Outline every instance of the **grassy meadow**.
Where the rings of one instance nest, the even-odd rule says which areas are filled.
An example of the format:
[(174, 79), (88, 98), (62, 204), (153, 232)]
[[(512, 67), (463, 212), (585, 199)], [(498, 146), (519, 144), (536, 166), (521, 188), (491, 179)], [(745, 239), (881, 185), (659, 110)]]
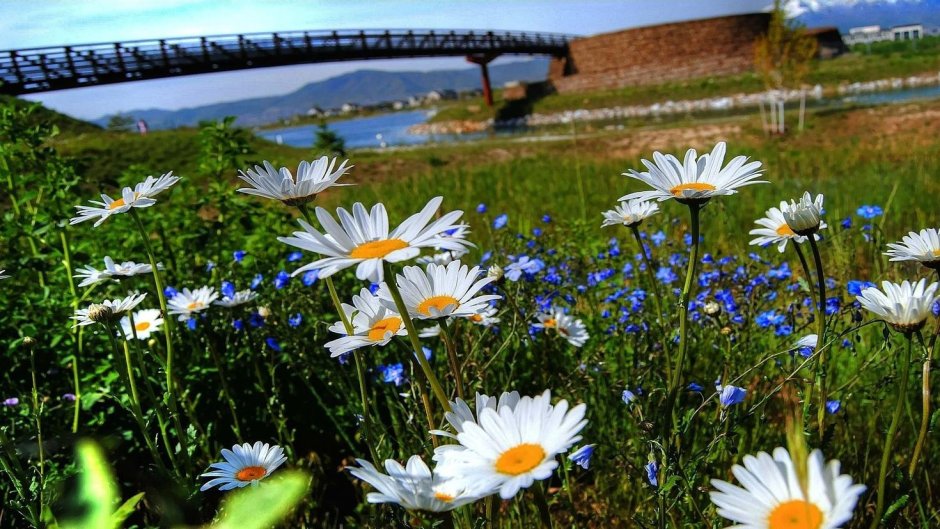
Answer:
[[(936, 224), (940, 179), (940, 102), (811, 112), (805, 131), (766, 137), (754, 115), (614, 128), (587, 126), (526, 137), (347, 154), (354, 169), (314, 203), (329, 209), (383, 203), (393, 228), (436, 196), (445, 197), (440, 213), (460, 209), (475, 247), (461, 261), (511, 271), (484, 289), (499, 296), (495, 321), (482, 326), (458, 317), (441, 336), (419, 338), (448, 397), (498, 394), (512, 390), (588, 406), (582, 440), (557, 457), (558, 470), (507, 500), (492, 495), (446, 514), (366, 502), (372, 488), (348, 474), (356, 459), (421, 457), (429, 465), (436, 446), (455, 441), (428, 434), (429, 426), (448, 429), (408, 336), (336, 360), (324, 347), (338, 318), (323, 277), (289, 274), (317, 257), (276, 240), (298, 229), (296, 207), (238, 193), (237, 171), (265, 160), (291, 169), (322, 154), (266, 142), (236, 129), (158, 131), (144, 136), (71, 126), (54, 135), (54, 113), (5, 106), (0, 118), (5, 195), (0, 200), (0, 276), (0, 336), (7, 347), (0, 360), (4, 405), (0, 410), (1, 527), (282, 527), (713, 528), (730, 526), (710, 500), (711, 478), (737, 483), (730, 469), (747, 455), (787, 446), (794, 455), (816, 447), (866, 489), (843, 527), (931, 527), (940, 524), (940, 499), (931, 476), (940, 459), (933, 412), (923, 419), (922, 380), (932, 369), (937, 320), (934, 314), (912, 344), (853, 301), (860, 281), (934, 279), (928, 269), (887, 261), (885, 243)], [(743, 187), (737, 195), (713, 198), (701, 211), (701, 242), (691, 289), (684, 286), (692, 243), (689, 208), (670, 199), (636, 232), (650, 252), (648, 263), (629, 229), (601, 226), (602, 213), (645, 185), (620, 175), (660, 151), (682, 157), (689, 147), (707, 153), (719, 140), (728, 142), (728, 154), (762, 161), (766, 184)], [(86, 264), (101, 269), (104, 257), (148, 264), (148, 252), (162, 265), (160, 287), (250, 290), (258, 297), (234, 308), (214, 306), (182, 320), (164, 313), (167, 335), (157, 331), (145, 341), (115, 335), (115, 323), (73, 327), (74, 311), (133, 292), (148, 294), (139, 308), (158, 309), (159, 290), (149, 273), (80, 287), (73, 275)], [(807, 357), (793, 344), (818, 329), (817, 282), (791, 252), (748, 245), (755, 222), (768, 208), (807, 192), (825, 194), (825, 228), (819, 246), (824, 267), (826, 331), (818, 349)], [(199, 491), (222, 448), (259, 441), (283, 447), (287, 462), (258, 486), (231, 492)], [(69, 225), (75, 206), (170, 171), (182, 178), (147, 207), (112, 215), (97, 228), (90, 222)], [(579, 348), (534, 318), (553, 309), (581, 320), (590, 338)], [(352, 274), (354, 267), (332, 276), (343, 302), (371, 285)], [(595, 446), (588, 469), (568, 459), (569, 452), (587, 443)], [(744, 391), (739, 401), (725, 401), (715, 381)], [(928, 434), (915, 469), (911, 455), (921, 429)], [(889, 428), (894, 446), (881, 469)], [(675, 362), (682, 341), (689, 350), (684, 362)], [(819, 402), (820, 383), (835, 406)], [(689, 294), (688, 315), (679, 300)], [(820, 372), (821, 349), (829, 358)]]

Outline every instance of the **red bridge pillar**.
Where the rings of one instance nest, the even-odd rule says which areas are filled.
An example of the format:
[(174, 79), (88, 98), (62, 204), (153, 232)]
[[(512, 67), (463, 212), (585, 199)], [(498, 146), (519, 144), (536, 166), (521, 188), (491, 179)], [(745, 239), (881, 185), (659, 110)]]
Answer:
[(490, 107), (494, 106), (491, 85), (488, 72), (488, 63), (495, 59), (499, 54), (476, 54), (467, 56), (467, 61), (481, 66), (481, 75), (483, 95), (485, 104)]

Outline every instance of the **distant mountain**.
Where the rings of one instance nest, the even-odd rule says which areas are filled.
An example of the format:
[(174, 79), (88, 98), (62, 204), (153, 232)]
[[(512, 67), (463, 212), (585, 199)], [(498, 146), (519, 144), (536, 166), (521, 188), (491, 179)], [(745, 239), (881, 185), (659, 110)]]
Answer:
[[(344, 103), (367, 104), (406, 99), (411, 96), (423, 95), (433, 90), (464, 90), (480, 88), (480, 70), (474, 67), (465, 69), (421, 72), (413, 71), (405, 72), (361, 70), (305, 85), (296, 91), (285, 95), (249, 99), (176, 110), (146, 109), (121, 112), (136, 119), (144, 119), (152, 129), (161, 129), (195, 125), (202, 120), (217, 120), (229, 115), (238, 117), (238, 124), (246, 126), (261, 125), (303, 113), (313, 106), (324, 108), (338, 108)], [(540, 58), (532, 60), (490, 66), (489, 71), (492, 84), (495, 88), (512, 80), (537, 81), (547, 78), (548, 59)], [(104, 116), (92, 122), (105, 126), (110, 116)]]
[(845, 33), (852, 27), (871, 25), (879, 25), (883, 27), (913, 23), (921, 23), (929, 27), (940, 26), (940, 0), (790, 0), (784, 4), (789, 13), (797, 18), (809, 27), (835, 26)]

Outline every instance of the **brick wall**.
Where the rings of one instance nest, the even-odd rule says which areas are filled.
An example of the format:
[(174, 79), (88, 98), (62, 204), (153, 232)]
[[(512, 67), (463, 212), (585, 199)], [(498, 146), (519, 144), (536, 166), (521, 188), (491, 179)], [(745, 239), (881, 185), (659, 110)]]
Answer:
[(604, 89), (743, 72), (753, 68), (754, 41), (767, 30), (770, 18), (769, 14), (748, 14), (636, 28), (574, 40), (570, 44), (568, 57), (552, 59), (549, 69), (549, 79), (559, 92), (570, 92), (597, 89)]

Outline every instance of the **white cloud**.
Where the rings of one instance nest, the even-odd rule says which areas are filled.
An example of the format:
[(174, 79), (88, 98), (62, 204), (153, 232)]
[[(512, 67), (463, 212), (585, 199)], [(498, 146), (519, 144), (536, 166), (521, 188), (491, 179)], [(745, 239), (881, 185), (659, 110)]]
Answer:
[(813, 12), (832, 7), (853, 7), (860, 4), (874, 4), (881, 3), (886, 4), (909, 3), (917, 3), (922, 0), (785, 0), (784, 7), (788, 17), (793, 18), (804, 14), (808, 12)]

